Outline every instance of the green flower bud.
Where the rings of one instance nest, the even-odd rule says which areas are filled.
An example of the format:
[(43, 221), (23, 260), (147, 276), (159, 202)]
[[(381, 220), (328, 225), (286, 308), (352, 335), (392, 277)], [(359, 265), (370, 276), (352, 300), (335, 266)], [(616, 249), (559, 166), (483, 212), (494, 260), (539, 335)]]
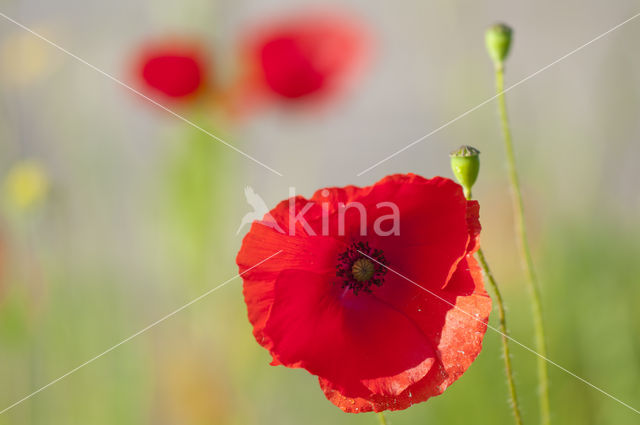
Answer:
[(480, 164), (479, 157), (480, 152), (474, 147), (464, 145), (450, 153), (451, 167), (456, 180), (463, 186), (464, 194), (467, 199), (471, 198), (471, 189), (477, 178), (479, 173)]
[(496, 66), (501, 66), (509, 53), (512, 37), (512, 29), (504, 24), (500, 23), (494, 25), (487, 29), (485, 36), (486, 47), (491, 58)]

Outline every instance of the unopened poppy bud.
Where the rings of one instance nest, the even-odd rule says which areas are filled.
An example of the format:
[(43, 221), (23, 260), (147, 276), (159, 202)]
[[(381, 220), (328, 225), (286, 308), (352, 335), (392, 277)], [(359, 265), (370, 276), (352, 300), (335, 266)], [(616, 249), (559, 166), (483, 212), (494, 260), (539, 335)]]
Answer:
[(488, 52), (496, 67), (501, 66), (509, 53), (512, 37), (512, 29), (505, 24), (499, 23), (488, 28), (485, 35), (485, 41)]
[(477, 178), (478, 177), (480, 164), (479, 157), (480, 152), (475, 147), (464, 145), (450, 153), (451, 166), (454, 175), (458, 182), (462, 185), (466, 199), (471, 197), (471, 189)]

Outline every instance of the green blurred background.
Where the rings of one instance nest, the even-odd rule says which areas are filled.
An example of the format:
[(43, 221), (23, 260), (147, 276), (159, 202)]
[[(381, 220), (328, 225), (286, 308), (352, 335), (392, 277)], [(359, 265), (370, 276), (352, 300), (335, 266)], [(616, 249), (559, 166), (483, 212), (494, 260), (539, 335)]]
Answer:
[[(495, 105), (490, 103), (359, 178), (356, 174), (493, 95), (492, 67), (484, 51), (483, 30), (499, 19), (515, 27), (515, 39), (507, 70), (507, 85), (513, 84), (640, 11), (637, 1), (435, 1), (373, 2), (358, 0), (322, 2), (202, 0), (137, 2), (2, 0), (0, 11), (37, 31), (106, 72), (126, 82), (132, 53), (144, 40), (168, 34), (188, 34), (209, 44), (220, 81), (229, 80), (238, 66), (234, 53), (243, 32), (255, 22), (316, 5), (349, 12), (366, 22), (373, 36), (373, 57), (354, 84), (322, 108), (272, 107), (238, 121), (216, 110), (181, 110), (186, 116), (284, 174), (280, 178), (137, 97), (120, 86), (0, 17), (0, 174), (5, 183), (0, 232), (0, 410), (60, 376), (236, 274), (234, 258), (243, 237), (234, 235), (242, 217), (248, 210), (242, 189), (249, 184), (271, 205), (287, 197), (290, 185), (305, 197), (321, 186), (369, 185), (388, 173), (401, 172), (450, 176), (447, 153), (462, 143), (474, 145), (482, 151), (482, 171), (473, 194), (480, 200), (485, 251), (505, 294), (512, 336), (533, 347), (528, 301), (514, 243), (510, 203)], [(536, 263), (542, 287), (551, 359), (636, 408), (640, 407), (640, 195), (637, 188), (640, 177), (640, 58), (637, 47), (640, 21), (633, 21), (508, 93), (508, 99)], [(303, 371), (268, 366), (269, 354), (253, 341), (238, 279), (0, 416), (0, 424), (373, 424), (377, 419), (371, 414), (347, 415), (325, 400), (314, 377)], [(489, 329), (483, 352), (465, 375), (443, 395), (387, 417), (392, 424), (490, 424), (511, 422), (498, 335)], [(556, 424), (638, 424), (638, 415), (551, 365), (550, 370), (553, 419)], [(526, 423), (537, 423), (535, 356), (513, 345), (514, 360)], [(26, 160), (36, 161), (35, 172), (26, 164), (38, 201), (24, 209), (11, 195), (11, 173)]]

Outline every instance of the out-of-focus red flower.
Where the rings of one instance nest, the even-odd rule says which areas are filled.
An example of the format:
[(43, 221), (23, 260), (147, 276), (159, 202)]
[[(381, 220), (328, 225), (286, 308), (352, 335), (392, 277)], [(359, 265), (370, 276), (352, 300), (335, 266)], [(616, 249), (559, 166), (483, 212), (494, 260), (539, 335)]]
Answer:
[(278, 97), (291, 100), (318, 96), (322, 94), (326, 94), (336, 89), (363, 58), (367, 49), (367, 36), (360, 23), (351, 19), (321, 13), (311, 15), (297, 15), (284, 20), (274, 22), (256, 30), (249, 38), (246, 49), (249, 63), (254, 72), (257, 85)]
[(153, 90), (156, 94), (160, 94), (173, 99), (191, 98), (204, 86), (208, 79), (208, 62), (199, 44), (187, 42), (170, 41), (172, 42), (159, 42), (146, 46), (139, 55), (136, 71), (145, 86)]
[[(320, 386), (329, 400), (347, 413), (403, 409), (441, 393), (464, 373), (479, 353), (491, 307), (491, 301), (484, 289), (481, 272), (473, 254), (477, 249), (480, 229), (477, 201), (466, 201), (460, 186), (446, 178), (425, 179), (416, 175), (390, 175), (371, 187), (330, 188), (317, 191), (310, 200), (299, 197), (280, 203), (262, 222), (254, 222), (237, 256), (237, 262), (244, 281), (244, 295), (255, 339), (272, 354), (272, 364), (304, 369), (319, 377)], [(397, 232), (391, 232), (389, 218), (391, 207), (383, 208), (384, 202), (395, 203), (399, 219)], [(258, 266), (254, 266), (280, 250), (278, 254)]]

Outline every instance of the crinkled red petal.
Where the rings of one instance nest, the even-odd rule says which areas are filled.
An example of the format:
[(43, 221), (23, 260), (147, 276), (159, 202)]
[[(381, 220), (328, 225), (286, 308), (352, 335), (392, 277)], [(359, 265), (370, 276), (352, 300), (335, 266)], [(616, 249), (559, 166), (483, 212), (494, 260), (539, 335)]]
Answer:
[[(477, 203), (466, 201), (459, 185), (442, 178), (427, 179), (412, 174), (390, 176), (370, 187), (330, 188), (316, 192), (309, 202), (300, 196), (292, 201), (298, 211), (311, 202), (306, 211), (306, 224), (294, 223), (288, 201), (281, 202), (262, 223), (254, 223), (237, 257), (237, 262), (243, 275), (245, 299), (257, 341), (271, 352), (275, 364), (304, 368), (318, 376), (327, 398), (344, 410), (350, 412), (402, 409), (441, 393), (466, 370), (480, 351), (491, 304), (482, 284), (482, 276), (473, 257), (480, 229)], [(355, 294), (342, 288), (335, 274), (337, 258), (350, 242), (359, 240), (383, 251), (389, 268), (383, 285), (371, 293)], [(383, 202), (394, 202), (400, 212), (400, 234), (381, 236), (374, 226), (391, 211), (379, 207)], [(361, 210), (348, 208), (341, 224), (337, 219), (345, 205), (357, 202), (366, 207), (365, 235), (361, 233)], [(280, 254), (255, 268), (249, 268), (280, 250)], [(323, 213), (330, 218), (328, 224), (323, 219)], [(279, 225), (276, 229), (266, 222)]]

